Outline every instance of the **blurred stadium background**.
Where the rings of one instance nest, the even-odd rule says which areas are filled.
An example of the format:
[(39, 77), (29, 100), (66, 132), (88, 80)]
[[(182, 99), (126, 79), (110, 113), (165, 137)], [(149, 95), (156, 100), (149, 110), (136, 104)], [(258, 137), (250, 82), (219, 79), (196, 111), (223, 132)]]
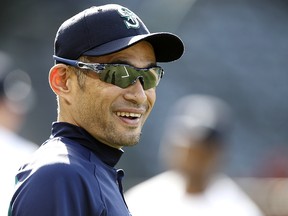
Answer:
[[(166, 72), (163, 80), (157, 90), (157, 102), (151, 115), (144, 128), (141, 142), (135, 148), (126, 148), (124, 156), (118, 166), (126, 170), (126, 189), (131, 186), (163, 170), (158, 159), (158, 149), (168, 108), (177, 98), (186, 94), (197, 93), (214, 95), (223, 99), (231, 105), (235, 115), (235, 124), (229, 142), (225, 171), (230, 175), (238, 179), (240, 184), (244, 187), (265, 207), (263, 199), (268, 202), (263, 196), (259, 196), (256, 192), (261, 191), (267, 195), (277, 187), (287, 191), (288, 187), (287, 183), (282, 180), (280, 185), (271, 178), (288, 177), (288, 102), (287, 98), (288, 88), (288, 0), (156, 0), (131, 0), (121, 1), (87, 0), (83, 1), (73, 0), (13, 0), (1, 0), (0, 15), (0, 48), (13, 56), (19, 67), (30, 74), (36, 94), (36, 102), (34, 107), (27, 117), (26, 122), (20, 134), (40, 145), (50, 134), (51, 123), (56, 120), (56, 102), (55, 97), (49, 87), (47, 79), (49, 70), (52, 65), (53, 43), (56, 31), (62, 22), (79, 11), (93, 5), (99, 5), (109, 3), (118, 3), (128, 7), (139, 15), (151, 31), (170, 31), (179, 35), (183, 39), (186, 46), (185, 54), (181, 60), (171, 64), (162, 64)], [(250, 177), (264, 177), (269, 178), (269, 184), (261, 184)], [(282, 194), (281, 200), (288, 201), (287, 194)]]

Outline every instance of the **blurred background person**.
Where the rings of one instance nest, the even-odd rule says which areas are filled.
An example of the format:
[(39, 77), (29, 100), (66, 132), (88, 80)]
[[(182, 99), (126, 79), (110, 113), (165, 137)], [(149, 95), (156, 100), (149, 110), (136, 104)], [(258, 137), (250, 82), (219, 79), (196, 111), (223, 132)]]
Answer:
[(161, 145), (161, 152), (166, 165), (169, 170), (143, 182), (127, 191), (126, 196), (126, 200), (129, 208), (133, 215), (141, 216), (166, 215), (179, 215), (183, 216), (187, 215), (208, 216), (217, 215), (226, 216), (262, 216), (261, 212), (251, 199), (240, 189), (235, 182), (221, 171), (221, 165), (224, 161), (224, 153), (229, 132), (232, 126), (231, 111), (230, 107), (223, 101), (217, 98), (206, 95), (187, 95), (179, 100), (175, 105), (169, 116)]
[(25, 72), (16, 68), (10, 56), (0, 50), (0, 168), (1, 172), (0, 185), (0, 215), (7, 215), (8, 211), (9, 202), (11, 198), (14, 187), (15, 179), (15, 175), (19, 167), (25, 159), (29, 157), (38, 147), (37, 145), (17, 135), (22, 126), (22, 124), (28, 111), (32, 108), (33, 102), (33, 91), (29, 75)]

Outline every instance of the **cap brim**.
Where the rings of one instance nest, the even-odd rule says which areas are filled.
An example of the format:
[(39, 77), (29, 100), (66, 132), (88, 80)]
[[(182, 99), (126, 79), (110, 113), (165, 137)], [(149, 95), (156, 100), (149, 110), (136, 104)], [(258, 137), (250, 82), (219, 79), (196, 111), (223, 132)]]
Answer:
[(179, 59), (182, 55), (184, 51), (184, 45), (181, 39), (177, 36), (173, 34), (164, 32), (154, 33), (139, 35), (123, 38), (113, 41), (106, 43), (100, 46), (98, 46), (83, 53), (82, 55), (93, 56), (98, 56), (110, 54), (124, 49), (134, 44), (144, 40), (149, 42), (153, 46), (157, 62), (168, 62), (173, 61)]

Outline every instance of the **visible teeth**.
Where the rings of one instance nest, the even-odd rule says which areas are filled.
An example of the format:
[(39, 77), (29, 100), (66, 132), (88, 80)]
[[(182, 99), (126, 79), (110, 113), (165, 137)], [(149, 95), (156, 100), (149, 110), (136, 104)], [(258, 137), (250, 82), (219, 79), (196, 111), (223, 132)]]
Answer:
[(141, 114), (135, 113), (121, 112), (117, 112), (117, 114), (116, 112), (117, 116), (126, 117), (135, 117), (140, 118), (141, 116)]

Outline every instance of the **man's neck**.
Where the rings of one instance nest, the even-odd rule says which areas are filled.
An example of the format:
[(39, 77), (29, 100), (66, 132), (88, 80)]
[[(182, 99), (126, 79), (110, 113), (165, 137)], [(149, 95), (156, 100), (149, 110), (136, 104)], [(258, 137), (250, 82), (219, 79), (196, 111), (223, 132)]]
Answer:
[(207, 186), (208, 182), (209, 181), (201, 177), (192, 177), (186, 180), (186, 193), (189, 194), (200, 194), (204, 192)]

